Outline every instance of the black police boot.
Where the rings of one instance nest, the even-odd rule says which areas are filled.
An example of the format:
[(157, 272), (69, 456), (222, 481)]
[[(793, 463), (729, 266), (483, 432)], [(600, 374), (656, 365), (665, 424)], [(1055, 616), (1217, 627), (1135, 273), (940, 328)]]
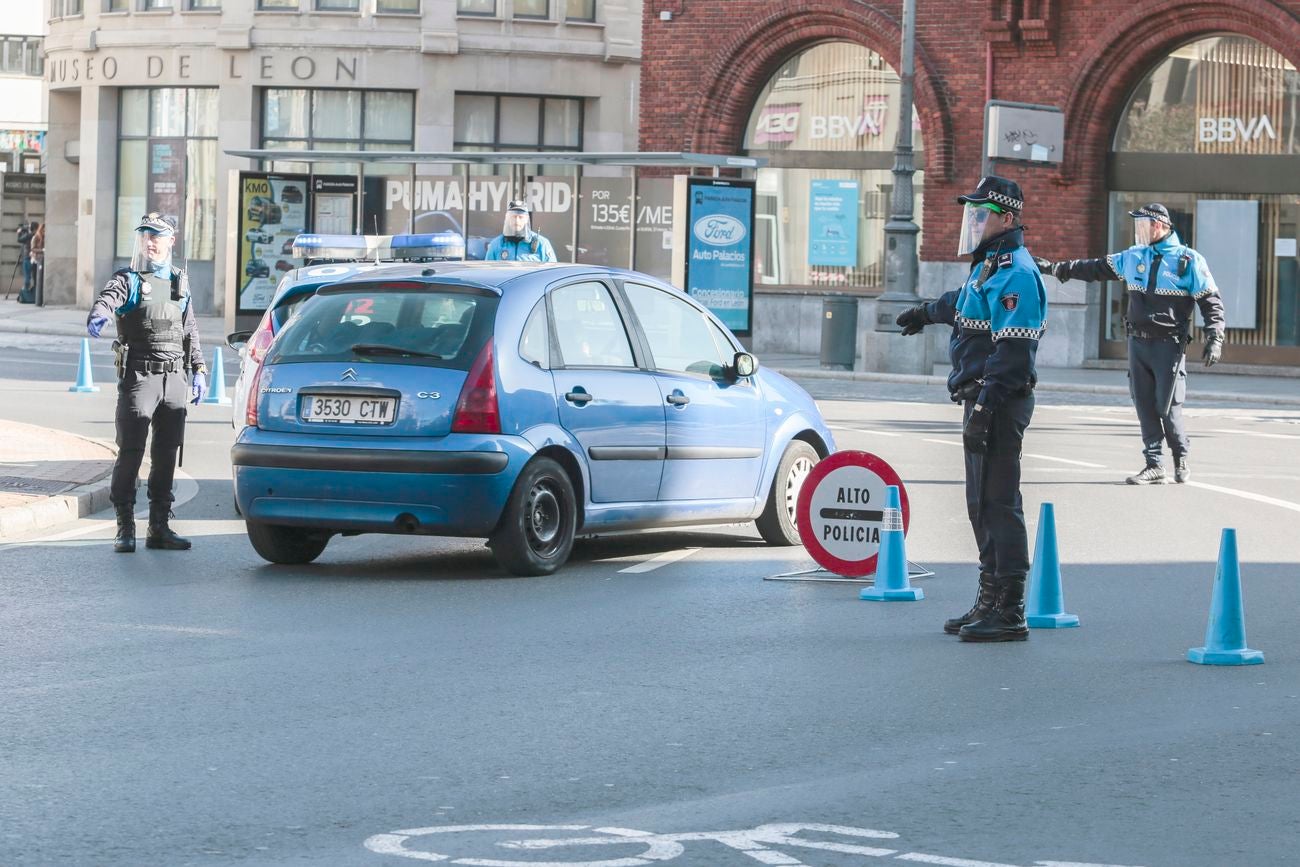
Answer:
[(1177, 457), (1175, 460), (1175, 482), (1180, 484), (1185, 483), (1190, 480), (1190, 471), (1186, 457)]
[(1126, 479), (1127, 483), (1133, 485), (1162, 485), (1167, 483), (1166, 475), (1163, 469), (1160, 465), (1148, 464), (1142, 471)]
[(187, 550), (192, 547), (190, 540), (179, 536), (170, 529), (168, 522), (171, 516), (169, 507), (165, 505), (160, 507), (151, 504), (148, 528), (146, 539), (146, 547), (150, 549), (177, 550)]
[(1008, 578), (997, 579), (996, 600), (993, 610), (985, 618), (960, 628), (958, 635), (962, 641), (983, 642), (1023, 641), (1028, 639), (1028, 627), (1024, 614), (1025, 576), (1017, 576)]
[(979, 578), (979, 585), (976, 603), (967, 613), (959, 617), (946, 620), (943, 627), (944, 632), (951, 635), (957, 635), (963, 626), (981, 620), (992, 612), (996, 598), (995, 594), (996, 582), (993, 574), (981, 572)]
[(133, 553), (136, 549), (136, 532), (133, 505), (120, 505), (116, 507), (117, 523), (117, 531), (114, 542), (114, 550), (118, 553)]

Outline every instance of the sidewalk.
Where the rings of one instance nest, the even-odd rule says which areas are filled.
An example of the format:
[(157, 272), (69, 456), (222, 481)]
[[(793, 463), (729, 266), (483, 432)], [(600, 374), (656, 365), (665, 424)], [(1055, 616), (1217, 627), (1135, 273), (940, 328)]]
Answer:
[[(1215, 373), (1204, 368), (1199, 361), (1188, 358), (1188, 397), (1200, 401), (1300, 406), (1300, 378), (1287, 376), (1251, 375)], [(947, 365), (936, 365), (932, 375), (897, 374), (821, 369), (819, 355), (771, 354), (759, 356), (760, 363), (793, 379), (823, 379), (914, 383), (920, 385), (945, 385), (949, 369)], [(1039, 367), (1037, 390), (1089, 394), (1129, 394), (1126, 369)]]
[[(0, 295), (0, 333), (15, 333), (49, 335), (81, 338), (86, 336), (86, 321), (89, 310), (68, 306), (53, 306), (39, 307), (29, 304), (21, 305), (17, 303), (16, 296), (6, 301)], [(197, 318), (202, 346), (206, 356), (216, 346), (225, 346), (226, 331), (224, 317), (212, 315), (199, 315)], [(116, 333), (111, 326), (104, 332), (110, 338)]]
[(109, 506), (109, 479), (116, 453), (113, 448), (78, 436), (47, 428), (0, 420), (0, 540), (7, 540), (94, 513)]

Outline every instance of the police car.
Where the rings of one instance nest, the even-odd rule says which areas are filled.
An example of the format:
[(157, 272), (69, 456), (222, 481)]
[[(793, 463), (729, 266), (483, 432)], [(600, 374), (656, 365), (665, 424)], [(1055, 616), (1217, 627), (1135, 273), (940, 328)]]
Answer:
[(485, 537), (503, 568), (520, 575), (550, 574), (567, 560), (577, 532), (755, 521), (763, 538), (779, 546), (799, 543), (794, 511), (800, 486), (817, 460), (835, 450), (832, 436), (811, 397), (793, 382), (759, 364), (710, 312), (673, 287), (637, 272), (589, 266), (446, 262), (359, 269), (318, 288), (277, 334), (246, 392), (246, 424), (231, 451), (236, 495), (255, 551), (272, 563), (307, 563), (319, 557), (332, 537), (368, 533)]

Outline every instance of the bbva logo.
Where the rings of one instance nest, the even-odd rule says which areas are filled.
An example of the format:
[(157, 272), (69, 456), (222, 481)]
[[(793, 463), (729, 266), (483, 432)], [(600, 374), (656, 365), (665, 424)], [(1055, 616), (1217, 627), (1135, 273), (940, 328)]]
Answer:
[(730, 216), (713, 214), (703, 217), (696, 221), (693, 228), (694, 235), (703, 243), (715, 246), (724, 246), (737, 243), (745, 237), (746, 231), (744, 224), (739, 220)]
[(1198, 117), (1199, 133), (1198, 137), (1200, 142), (1217, 142), (1254, 141), (1266, 136), (1276, 141), (1277, 135), (1267, 115), (1250, 118), (1248, 122), (1239, 117)]

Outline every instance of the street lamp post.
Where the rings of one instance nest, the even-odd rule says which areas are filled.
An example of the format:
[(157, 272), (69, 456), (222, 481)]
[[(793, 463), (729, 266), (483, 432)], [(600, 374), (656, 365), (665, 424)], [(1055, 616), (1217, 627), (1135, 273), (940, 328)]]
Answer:
[(896, 372), (931, 373), (931, 361), (927, 341), (923, 336), (903, 338), (895, 322), (896, 314), (920, 301), (917, 290), (919, 266), (917, 246), (918, 227), (914, 220), (913, 175), (915, 171), (912, 137), (916, 0), (903, 0), (902, 67), (900, 71), (900, 90), (890, 218), (885, 226), (885, 256), (884, 293), (877, 299), (875, 325), (876, 369)]

